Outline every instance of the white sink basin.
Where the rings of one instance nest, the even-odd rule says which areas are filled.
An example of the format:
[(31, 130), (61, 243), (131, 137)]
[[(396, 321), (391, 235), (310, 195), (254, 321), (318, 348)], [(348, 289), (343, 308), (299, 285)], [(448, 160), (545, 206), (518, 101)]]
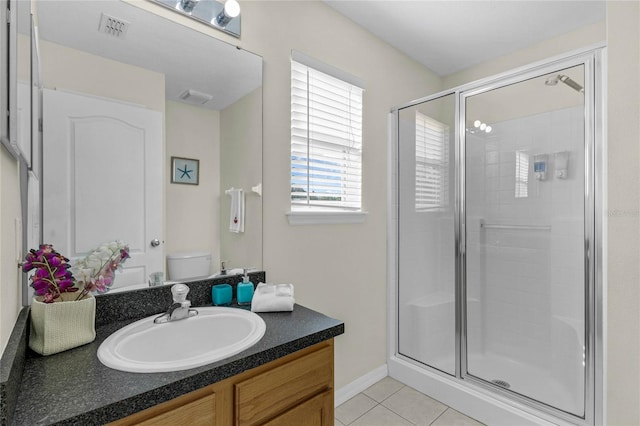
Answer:
[(260, 340), (265, 332), (266, 326), (261, 317), (247, 310), (221, 307), (199, 307), (197, 316), (176, 321), (159, 324), (152, 322), (158, 315), (145, 318), (122, 328), (108, 337), (98, 348), (98, 358), (104, 365), (119, 370), (131, 372), (168, 372), (189, 369), (208, 364), (234, 355), (252, 346)]

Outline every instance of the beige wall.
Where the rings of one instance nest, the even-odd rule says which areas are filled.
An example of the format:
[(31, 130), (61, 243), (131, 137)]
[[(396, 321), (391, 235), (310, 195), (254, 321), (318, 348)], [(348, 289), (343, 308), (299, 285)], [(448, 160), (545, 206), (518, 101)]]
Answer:
[[(21, 284), (21, 275), (17, 266), (17, 259), (22, 257), (22, 248), (16, 245), (16, 237), (22, 238), (21, 229), (16, 229), (16, 219), (21, 220), (19, 177), (19, 164), (4, 148), (0, 148), (0, 278), (0, 350), (4, 350), (22, 303)], [(29, 39), (22, 34), (18, 34), (17, 41), (17, 48), (18, 52), (16, 69), (18, 82), (29, 84)]]
[[(40, 46), (43, 83), (45, 88), (64, 90), (124, 101), (143, 106), (156, 111), (164, 112), (165, 96), (164, 75), (152, 71), (122, 63), (46, 41), (41, 41)], [(127, 78), (123, 79), (124, 74)]]
[(604, 41), (606, 37), (606, 24), (604, 20), (582, 28), (536, 44), (518, 51), (455, 73), (445, 77), (443, 83), (443, 88), (450, 88), (497, 74), (538, 61), (544, 60), (576, 49), (593, 45)]
[(19, 174), (18, 162), (2, 147), (0, 152), (0, 274), (0, 350), (4, 350), (21, 306), (21, 295), (20, 276), (16, 260), (22, 255), (16, 251), (16, 238), (22, 234), (16, 235), (15, 220), (21, 218), (19, 183)]
[[(391, 107), (423, 94), (440, 90), (440, 79), (420, 65), (374, 37), (320, 2), (262, 2), (253, 1), (243, 3), (243, 45), (264, 57), (264, 264), (270, 281), (295, 283), (297, 302), (345, 321), (345, 334), (336, 339), (336, 388), (342, 387), (386, 362), (386, 219), (386, 186), (387, 114)], [(293, 48), (365, 80), (363, 132), (363, 207), (369, 213), (363, 225), (340, 225), (289, 226), (285, 216), (290, 206), (290, 53)], [(273, 22), (279, 22), (276, 32)]]
[(212, 253), (212, 266), (214, 272), (220, 258), (219, 201), (220, 191), (220, 112), (171, 101), (166, 102), (166, 151), (165, 170), (171, 170), (171, 156), (199, 159), (199, 185), (171, 184), (168, 176), (165, 188), (165, 220), (167, 224), (165, 235), (165, 253), (189, 251), (208, 251)]
[[(244, 267), (251, 268), (262, 268), (262, 197), (252, 192), (251, 188), (262, 182), (262, 150), (255, 147), (262, 147), (262, 87), (240, 99), (220, 113), (221, 123), (221, 156), (222, 160), (220, 165), (221, 185), (219, 202), (221, 259), (227, 261), (226, 265), (227, 269)], [(231, 199), (224, 191), (233, 187), (245, 190), (245, 231), (241, 233), (230, 233), (229, 227)]]
[[(17, 267), (17, 260), (23, 254), (16, 251), (21, 247), (16, 247), (16, 232), (21, 239), (21, 229), (16, 229), (15, 219), (21, 219), (19, 179), (19, 164), (4, 148), (0, 148), (0, 285), (0, 350), (4, 350), (22, 303), (21, 287), (20, 283), (21, 275)], [(18, 34), (17, 41), (17, 48), (18, 52), (16, 70), (19, 83), (29, 83), (29, 39), (22, 34)]]
[(608, 83), (608, 182), (607, 186), (608, 196), (608, 290), (607, 294), (608, 318), (606, 330), (608, 347), (607, 354), (607, 420), (609, 425), (640, 425), (640, 215), (640, 1), (607, 1)]

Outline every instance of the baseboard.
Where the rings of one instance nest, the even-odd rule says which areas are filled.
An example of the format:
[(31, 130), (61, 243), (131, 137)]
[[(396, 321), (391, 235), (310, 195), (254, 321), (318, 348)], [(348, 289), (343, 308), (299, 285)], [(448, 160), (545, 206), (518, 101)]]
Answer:
[(388, 369), (387, 364), (384, 364), (369, 372), (337, 390), (336, 390), (334, 399), (336, 408), (338, 406), (365, 390), (372, 385), (384, 378), (388, 375)]

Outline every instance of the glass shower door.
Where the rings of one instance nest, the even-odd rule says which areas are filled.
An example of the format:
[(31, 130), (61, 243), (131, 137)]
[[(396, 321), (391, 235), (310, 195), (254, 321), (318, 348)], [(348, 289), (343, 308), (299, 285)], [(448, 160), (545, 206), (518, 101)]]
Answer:
[(454, 221), (455, 189), (454, 167), (455, 161), (455, 96), (451, 94), (399, 110), (398, 193), (399, 236), (398, 277), (398, 349), (400, 354), (454, 376), (456, 363), (455, 300), (455, 225)]
[(464, 200), (466, 247), (465, 266), (466, 290), (466, 374), (488, 385), (505, 389), (580, 417), (585, 414), (585, 131), (584, 66), (581, 65), (465, 97), (465, 183)]

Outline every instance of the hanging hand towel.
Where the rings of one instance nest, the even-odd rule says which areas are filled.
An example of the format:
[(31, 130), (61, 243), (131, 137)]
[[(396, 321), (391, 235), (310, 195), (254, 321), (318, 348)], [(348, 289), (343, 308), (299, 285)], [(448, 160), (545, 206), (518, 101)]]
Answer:
[(231, 196), (230, 219), (230, 223), (229, 228), (230, 232), (236, 233), (240, 233), (244, 232), (244, 225), (245, 203), (244, 191), (240, 189), (231, 188), (225, 192)]
[(271, 284), (259, 283), (254, 293), (251, 306), (252, 312), (272, 312), (293, 311), (295, 302), (294, 295), (294, 288), (292, 284)]

